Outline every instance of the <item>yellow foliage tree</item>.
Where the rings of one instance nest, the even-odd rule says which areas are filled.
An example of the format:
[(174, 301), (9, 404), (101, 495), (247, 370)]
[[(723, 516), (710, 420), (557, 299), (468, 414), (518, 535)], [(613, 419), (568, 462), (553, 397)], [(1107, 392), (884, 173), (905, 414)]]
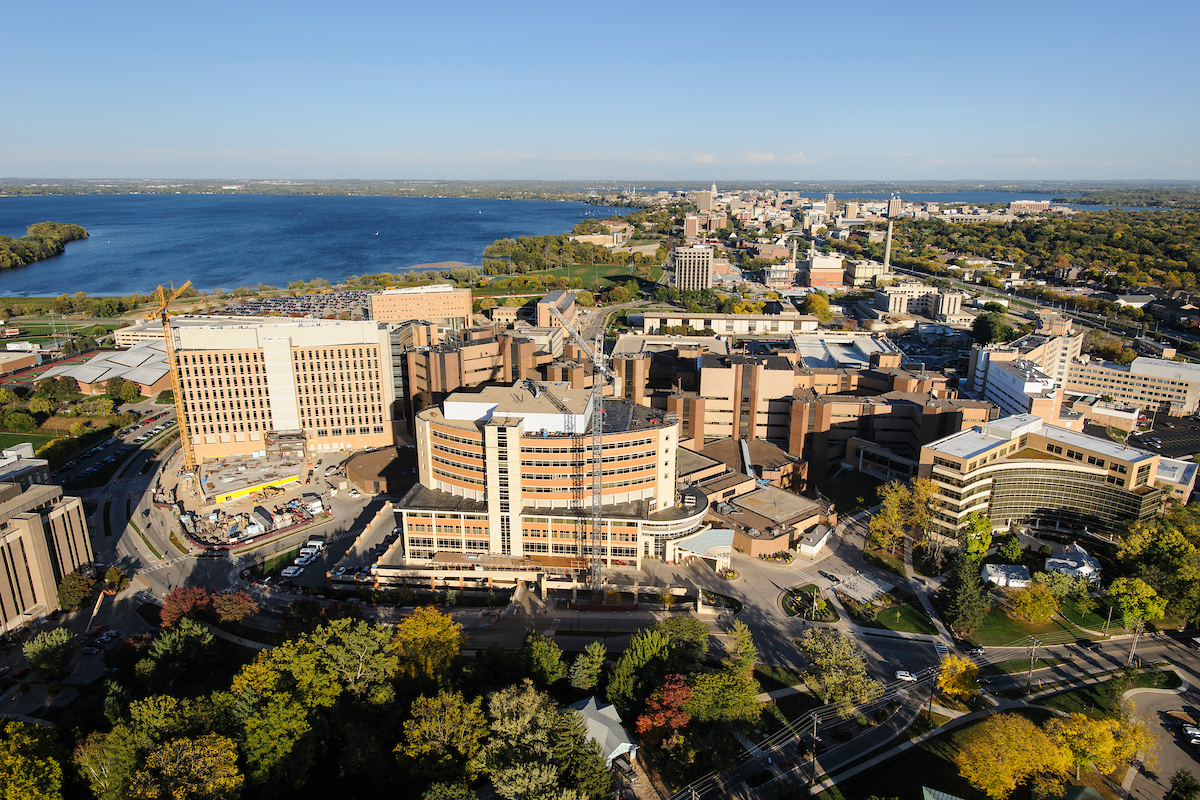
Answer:
[(1081, 713), (1074, 713), (1065, 719), (1057, 718), (1050, 720), (1047, 726), (1048, 731), (1067, 752), (1076, 768), (1076, 776), (1078, 780), (1081, 767), (1094, 767), (1104, 774), (1111, 773), (1130, 763), (1139, 751), (1152, 752), (1152, 738), (1146, 725), (1131, 714), (1127, 714), (1114, 718), (1093, 718)]
[(1033, 584), (1028, 587), (1016, 590), (1009, 595), (1009, 602), (1011, 610), (1013, 616), (1031, 622), (1047, 622), (1058, 609), (1058, 602), (1053, 593), (1045, 586), (1041, 584)]
[(136, 773), (130, 787), (130, 795), (141, 800), (224, 800), (240, 795), (244, 780), (237, 766), (238, 753), (235, 743), (230, 739), (213, 733), (197, 738), (178, 738), (165, 743), (154, 749), (147, 758), (145, 768)]
[(964, 701), (978, 693), (978, 667), (967, 658), (953, 653), (947, 653), (942, 659), (940, 667), (941, 671), (937, 680), (938, 690), (947, 697)]
[(419, 607), (411, 616), (400, 623), (392, 646), (400, 658), (400, 672), (408, 677), (436, 682), (445, 675), (460, 652), (463, 635), (463, 627), (448, 616), (431, 607)]
[(955, 760), (961, 775), (976, 788), (995, 800), (1005, 800), (1020, 784), (1031, 783), (1044, 794), (1060, 783), (1071, 764), (1070, 756), (1053, 738), (1027, 718), (1016, 714), (1002, 713), (988, 718), (972, 727), (967, 733)]

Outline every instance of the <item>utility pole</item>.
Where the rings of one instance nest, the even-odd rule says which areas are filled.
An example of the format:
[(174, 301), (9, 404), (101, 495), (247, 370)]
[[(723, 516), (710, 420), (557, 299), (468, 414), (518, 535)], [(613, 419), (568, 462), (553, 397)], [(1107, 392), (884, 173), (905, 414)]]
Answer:
[[(1104, 630), (1104, 634), (1107, 635), (1107, 631), (1108, 631), (1111, 620), (1113, 608), (1110, 604), (1109, 611)], [(1110, 536), (1110, 542), (1111, 540), (1111, 534)]]
[(1030, 663), (1029, 670), (1027, 674), (1027, 681), (1026, 688), (1028, 692), (1031, 685), (1032, 673), (1034, 665), (1035, 655), (1037, 646), (1043, 644), (1032, 636), (1028, 636), (1029, 640)]
[(818, 725), (817, 715), (813, 712), (812, 749), (810, 755), (811, 775), (810, 786), (816, 783), (816, 769), (815, 765), (816, 745), (818, 741), (817, 732), (817, 723)]
[(1139, 616), (1136, 620), (1135, 634), (1127, 662), (1127, 666), (1132, 666), (1134, 661), (1134, 657), (1139, 639), (1141, 634), (1144, 629), (1144, 620)]

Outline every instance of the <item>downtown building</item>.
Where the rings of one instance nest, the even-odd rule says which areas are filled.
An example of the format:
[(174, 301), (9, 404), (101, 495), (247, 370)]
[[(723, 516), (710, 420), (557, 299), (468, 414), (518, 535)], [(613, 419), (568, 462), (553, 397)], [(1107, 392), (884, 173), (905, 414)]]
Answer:
[(3, 633), (33, 624), (58, 608), (58, 586), (66, 575), (92, 563), (93, 553), (82, 503), (79, 498), (64, 496), (60, 486), (35, 484), (24, 487), (14, 483), (0, 483), (0, 626)]
[[(590, 392), (563, 385), (526, 381), (507, 386), (487, 386), (476, 392), (454, 392), (438, 407), (425, 408), (415, 416), (419, 482), (396, 505), (396, 518), (404, 540), (405, 566), (410, 569), (477, 569), (502, 571), (576, 573), (585, 569), (591, 553), (592, 453), (591, 423), (594, 412)], [(667, 542), (701, 528), (709, 502), (699, 489), (676, 490), (678, 421), (666, 414), (625, 401), (605, 401), (602, 441), (602, 541), (599, 555), (604, 565), (640, 568), (642, 558), (663, 556)]]
[(672, 251), (671, 264), (674, 271), (674, 284), (681, 291), (708, 289), (712, 287), (713, 259), (713, 247), (705, 245), (694, 245), (687, 247), (677, 247)]
[(919, 476), (933, 480), (941, 506), (931, 524), (943, 534), (956, 538), (971, 511), (989, 516), (995, 528), (1017, 525), (1060, 528), (1107, 535), (1121, 532), (1129, 524), (1157, 516), (1167, 496), (1189, 497), (1196, 479), (1196, 464), (1164, 458), (1158, 454), (1050, 424), (1035, 415), (1024, 414), (1005, 417), (955, 433), (928, 444), (921, 448)]

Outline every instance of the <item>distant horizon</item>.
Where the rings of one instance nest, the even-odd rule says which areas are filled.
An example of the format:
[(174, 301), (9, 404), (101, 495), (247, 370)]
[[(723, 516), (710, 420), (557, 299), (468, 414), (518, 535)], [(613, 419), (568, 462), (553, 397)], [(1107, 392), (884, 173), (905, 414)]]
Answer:
[(365, 183), (530, 184), (614, 184), (613, 189), (628, 188), (630, 184), (647, 183), (677, 185), (738, 184), (821, 184), (884, 185), (939, 184), (949, 186), (988, 185), (992, 187), (1012, 185), (1130, 185), (1159, 187), (1189, 185), (1200, 187), (1200, 179), (1158, 178), (963, 178), (953, 179), (928, 177), (898, 178), (785, 178), (775, 177), (737, 178), (733, 177), (693, 178), (647, 177), (523, 177), (460, 178), (442, 177), (315, 177), (226, 175), (207, 177), (156, 176), (143, 177), (98, 176), (94, 177), (0, 176), (0, 185), (29, 182), (72, 183), (93, 183), (106, 181), (138, 183), (177, 181), (181, 183), (239, 182), (282, 182), (302, 184), (321, 183)]

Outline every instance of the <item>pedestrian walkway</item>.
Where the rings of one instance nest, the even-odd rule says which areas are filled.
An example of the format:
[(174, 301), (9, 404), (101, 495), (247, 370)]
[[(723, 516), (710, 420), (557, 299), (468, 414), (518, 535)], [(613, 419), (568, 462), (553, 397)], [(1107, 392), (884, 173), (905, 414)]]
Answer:
[(930, 599), (930, 590), (924, 581), (914, 580), (915, 572), (911, 542), (906, 539), (904, 550), (904, 558), (905, 572), (909, 582), (910, 588), (918, 598), (924, 610), (931, 620), (939, 635), (950, 641), (954, 641), (954, 637), (941, 620)]
[(795, 575), (800, 585), (815, 584), (816, 582), (815, 578), (806, 571), (802, 569), (794, 562), (793, 562), (788, 571)]

